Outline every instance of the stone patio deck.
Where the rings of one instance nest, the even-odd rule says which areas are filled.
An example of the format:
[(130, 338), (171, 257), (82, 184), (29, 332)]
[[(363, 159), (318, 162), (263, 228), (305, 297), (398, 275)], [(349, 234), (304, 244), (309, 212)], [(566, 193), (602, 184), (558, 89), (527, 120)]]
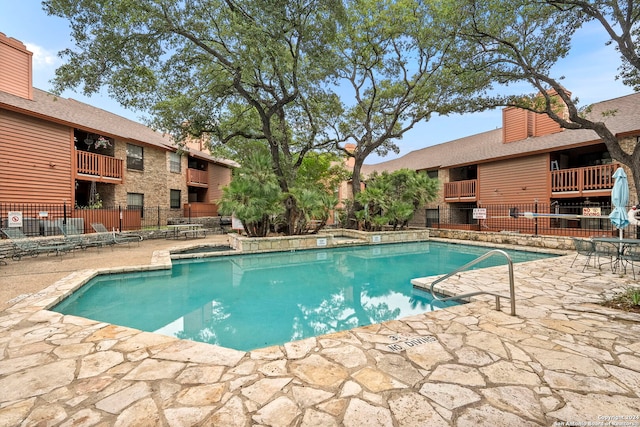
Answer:
[[(515, 265), (517, 317), (494, 310), (494, 299), (480, 298), (471, 303), (385, 323), (247, 352), (191, 342), (43, 310), (97, 271), (80, 270), (27, 297), (0, 313), (0, 426), (29, 425), (90, 426), (98, 425), (241, 426), (487, 426), (640, 425), (640, 315), (610, 310), (596, 304), (605, 296), (635, 283), (631, 274), (617, 275), (607, 270), (571, 268), (573, 255)], [(461, 273), (442, 286), (465, 292), (479, 286), (507, 289), (506, 266)], [(155, 251), (149, 269), (170, 263), (168, 250)]]

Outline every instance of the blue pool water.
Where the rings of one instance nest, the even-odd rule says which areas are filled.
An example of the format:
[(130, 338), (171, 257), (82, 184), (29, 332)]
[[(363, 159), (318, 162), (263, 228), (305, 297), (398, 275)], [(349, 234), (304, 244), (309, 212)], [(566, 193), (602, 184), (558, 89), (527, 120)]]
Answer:
[[(172, 270), (106, 275), (97, 277), (55, 307), (54, 311), (191, 340), (210, 343), (240, 350), (249, 350), (403, 317), (455, 304), (433, 301), (429, 293), (413, 289), (410, 280), (414, 278), (447, 273), (487, 252), (487, 248), (429, 242), (412, 243), (248, 255), (236, 255), (210, 258), (174, 261)], [(551, 256), (547, 255), (513, 251), (509, 252), (515, 263)], [(477, 266), (484, 267), (506, 263), (501, 257), (492, 257)]]

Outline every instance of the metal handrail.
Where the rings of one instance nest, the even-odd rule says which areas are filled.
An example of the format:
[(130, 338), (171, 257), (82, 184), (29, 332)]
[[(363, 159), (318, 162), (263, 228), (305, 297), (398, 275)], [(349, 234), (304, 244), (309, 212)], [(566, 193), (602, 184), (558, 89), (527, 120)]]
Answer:
[[(446, 301), (454, 299), (460, 299), (482, 294), (487, 294), (495, 296), (496, 300), (496, 310), (500, 312), (500, 298), (505, 298), (510, 299), (511, 305), (511, 316), (516, 316), (515, 299), (515, 294), (513, 268), (513, 263), (511, 257), (504, 251), (497, 249), (491, 251), (462, 266), (450, 273), (432, 282), (430, 287), (430, 291), (434, 299), (441, 301)], [(507, 260), (509, 268), (509, 279), (510, 297), (508, 297), (487, 291), (477, 291), (459, 295), (444, 298), (437, 296), (434, 290), (434, 286), (439, 283), (462, 271), (466, 270), (470, 267), (494, 255), (503, 255)]]

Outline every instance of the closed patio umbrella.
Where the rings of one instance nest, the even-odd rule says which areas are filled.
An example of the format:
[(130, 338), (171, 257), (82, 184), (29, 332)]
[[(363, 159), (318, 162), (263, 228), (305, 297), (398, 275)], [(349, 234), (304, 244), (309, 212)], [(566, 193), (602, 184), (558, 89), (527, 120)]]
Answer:
[(620, 230), (620, 236), (622, 239), (622, 229), (629, 225), (629, 221), (626, 208), (629, 197), (629, 190), (627, 176), (623, 169), (620, 166), (613, 175), (615, 182), (611, 194), (611, 198), (614, 208), (609, 216), (610, 221), (616, 228)]

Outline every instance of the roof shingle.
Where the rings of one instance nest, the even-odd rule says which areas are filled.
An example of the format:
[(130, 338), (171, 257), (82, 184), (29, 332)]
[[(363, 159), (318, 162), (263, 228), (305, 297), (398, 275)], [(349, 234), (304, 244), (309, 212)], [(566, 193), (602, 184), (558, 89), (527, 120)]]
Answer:
[[(396, 159), (376, 164), (364, 165), (362, 171), (365, 175), (375, 171), (393, 171), (404, 168), (416, 170), (447, 168), (498, 160), (502, 158), (527, 156), (536, 153), (552, 151), (577, 145), (600, 141), (600, 137), (592, 130), (570, 130), (566, 129), (557, 133), (536, 137), (530, 137), (519, 141), (507, 143), (502, 143), (502, 127), (491, 131), (485, 132), (416, 150)], [(594, 104), (588, 116), (603, 121), (614, 134), (640, 132), (640, 93), (633, 94)], [(605, 114), (615, 110), (615, 114)]]
[[(42, 90), (33, 88), (33, 101), (0, 91), (0, 106), (24, 113), (28, 115), (37, 116), (70, 126), (131, 142), (147, 144), (164, 150), (173, 151), (177, 149), (170, 136), (156, 131), (142, 124), (82, 102), (57, 96)], [(237, 163), (230, 160), (216, 158), (207, 153), (194, 150), (189, 150), (191, 154), (209, 161), (231, 167), (238, 167)]]

